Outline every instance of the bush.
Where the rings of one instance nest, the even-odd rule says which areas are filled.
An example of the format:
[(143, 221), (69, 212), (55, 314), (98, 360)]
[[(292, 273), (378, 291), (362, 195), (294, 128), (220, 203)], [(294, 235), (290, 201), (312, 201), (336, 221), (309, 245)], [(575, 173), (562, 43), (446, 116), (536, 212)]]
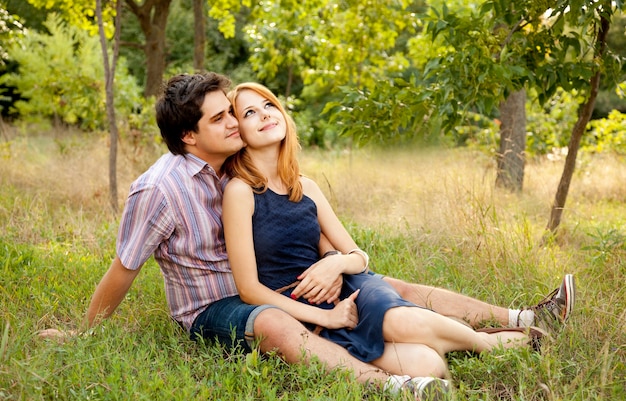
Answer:
[(599, 153), (607, 151), (612, 151), (621, 154), (626, 154), (626, 114), (622, 113), (617, 110), (612, 110), (606, 118), (591, 121), (589, 125), (590, 131), (584, 138), (583, 148), (586, 150)]
[[(19, 64), (18, 71), (0, 77), (0, 83), (15, 86), (23, 98), (13, 105), (22, 118), (28, 121), (38, 121), (51, 119), (56, 123), (64, 123), (78, 126), (84, 129), (100, 129), (106, 126), (105, 92), (104, 75), (101, 51), (98, 39), (79, 29), (65, 24), (58, 15), (51, 14), (44, 24), (50, 33), (30, 32), (24, 37), (23, 45), (13, 45), (8, 49), (9, 57)], [(140, 100), (140, 91), (134, 80), (130, 79), (122, 61), (118, 68), (116, 91), (118, 91), (117, 101), (122, 110), (131, 110)]]

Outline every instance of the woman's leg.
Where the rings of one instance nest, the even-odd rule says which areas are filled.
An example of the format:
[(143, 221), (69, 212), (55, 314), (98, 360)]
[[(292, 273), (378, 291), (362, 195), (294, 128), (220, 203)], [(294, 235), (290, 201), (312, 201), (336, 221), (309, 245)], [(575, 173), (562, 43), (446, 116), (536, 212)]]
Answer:
[(434, 349), (441, 355), (451, 351), (472, 351), (479, 352), (488, 351), (498, 346), (509, 348), (528, 346), (529, 338), (527, 334), (520, 332), (502, 332), (491, 334), (478, 332), (456, 321), (429, 310), (416, 307), (395, 307), (386, 312), (383, 323), (383, 333), (385, 341), (389, 342), (414, 343), (424, 344)]
[(399, 343), (391, 343), (387, 342), (382, 356), (370, 363), (392, 374), (399, 375), (407, 375), (413, 377), (430, 377), (447, 378), (449, 374), (446, 362), (437, 351), (423, 344)]

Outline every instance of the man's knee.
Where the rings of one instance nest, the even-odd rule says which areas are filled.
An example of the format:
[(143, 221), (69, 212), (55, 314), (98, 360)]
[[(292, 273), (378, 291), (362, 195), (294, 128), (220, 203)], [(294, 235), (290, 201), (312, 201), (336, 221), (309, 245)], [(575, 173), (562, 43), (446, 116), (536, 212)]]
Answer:
[(410, 295), (412, 291), (412, 285), (404, 281), (394, 278), (385, 276), (383, 279), (393, 287), (398, 292), (400, 296), (406, 299), (408, 295)]
[(410, 301), (419, 306), (431, 308), (430, 301), (430, 297), (433, 292), (439, 290), (434, 287), (415, 283), (411, 283), (391, 277), (384, 277), (383, 279), (391, 285), (399, 294), (403, 298)]

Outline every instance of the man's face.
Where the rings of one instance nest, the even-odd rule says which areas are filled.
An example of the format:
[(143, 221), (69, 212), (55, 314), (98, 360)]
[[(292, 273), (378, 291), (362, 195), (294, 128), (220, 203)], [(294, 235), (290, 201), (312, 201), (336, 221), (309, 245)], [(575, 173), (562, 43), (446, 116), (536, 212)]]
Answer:
[(238, 121), (234, 116), (232, 112), (232, 107), (225, 94), (221, 91), (214, 91), (206, 94), (201, 109), (203, 113), (202, 117), (198, 122), (198, 128), (197, 132), (188, 132), (183, 139), (186, 144), (186, 150), (205, 161), (219, 172), (225, 159), (240, 150), (244, 145), (239, 133)]

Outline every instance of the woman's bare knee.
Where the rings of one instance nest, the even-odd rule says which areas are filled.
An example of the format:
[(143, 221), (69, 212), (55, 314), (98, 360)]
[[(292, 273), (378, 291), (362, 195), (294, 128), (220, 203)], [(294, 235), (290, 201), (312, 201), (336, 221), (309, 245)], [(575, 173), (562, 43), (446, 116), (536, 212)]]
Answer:
[(262, 310), (255, 319), (253, 328), (255, 341), (259, 341), (259, 345), (262, 352), (268, 352), (276, 350), (287, 359), (291, 359), (295, 353), (299, 353), (304, 342), (302, 337), (307, 337), (311, 334), (300, 322), (282, 310), (275, 308)]

